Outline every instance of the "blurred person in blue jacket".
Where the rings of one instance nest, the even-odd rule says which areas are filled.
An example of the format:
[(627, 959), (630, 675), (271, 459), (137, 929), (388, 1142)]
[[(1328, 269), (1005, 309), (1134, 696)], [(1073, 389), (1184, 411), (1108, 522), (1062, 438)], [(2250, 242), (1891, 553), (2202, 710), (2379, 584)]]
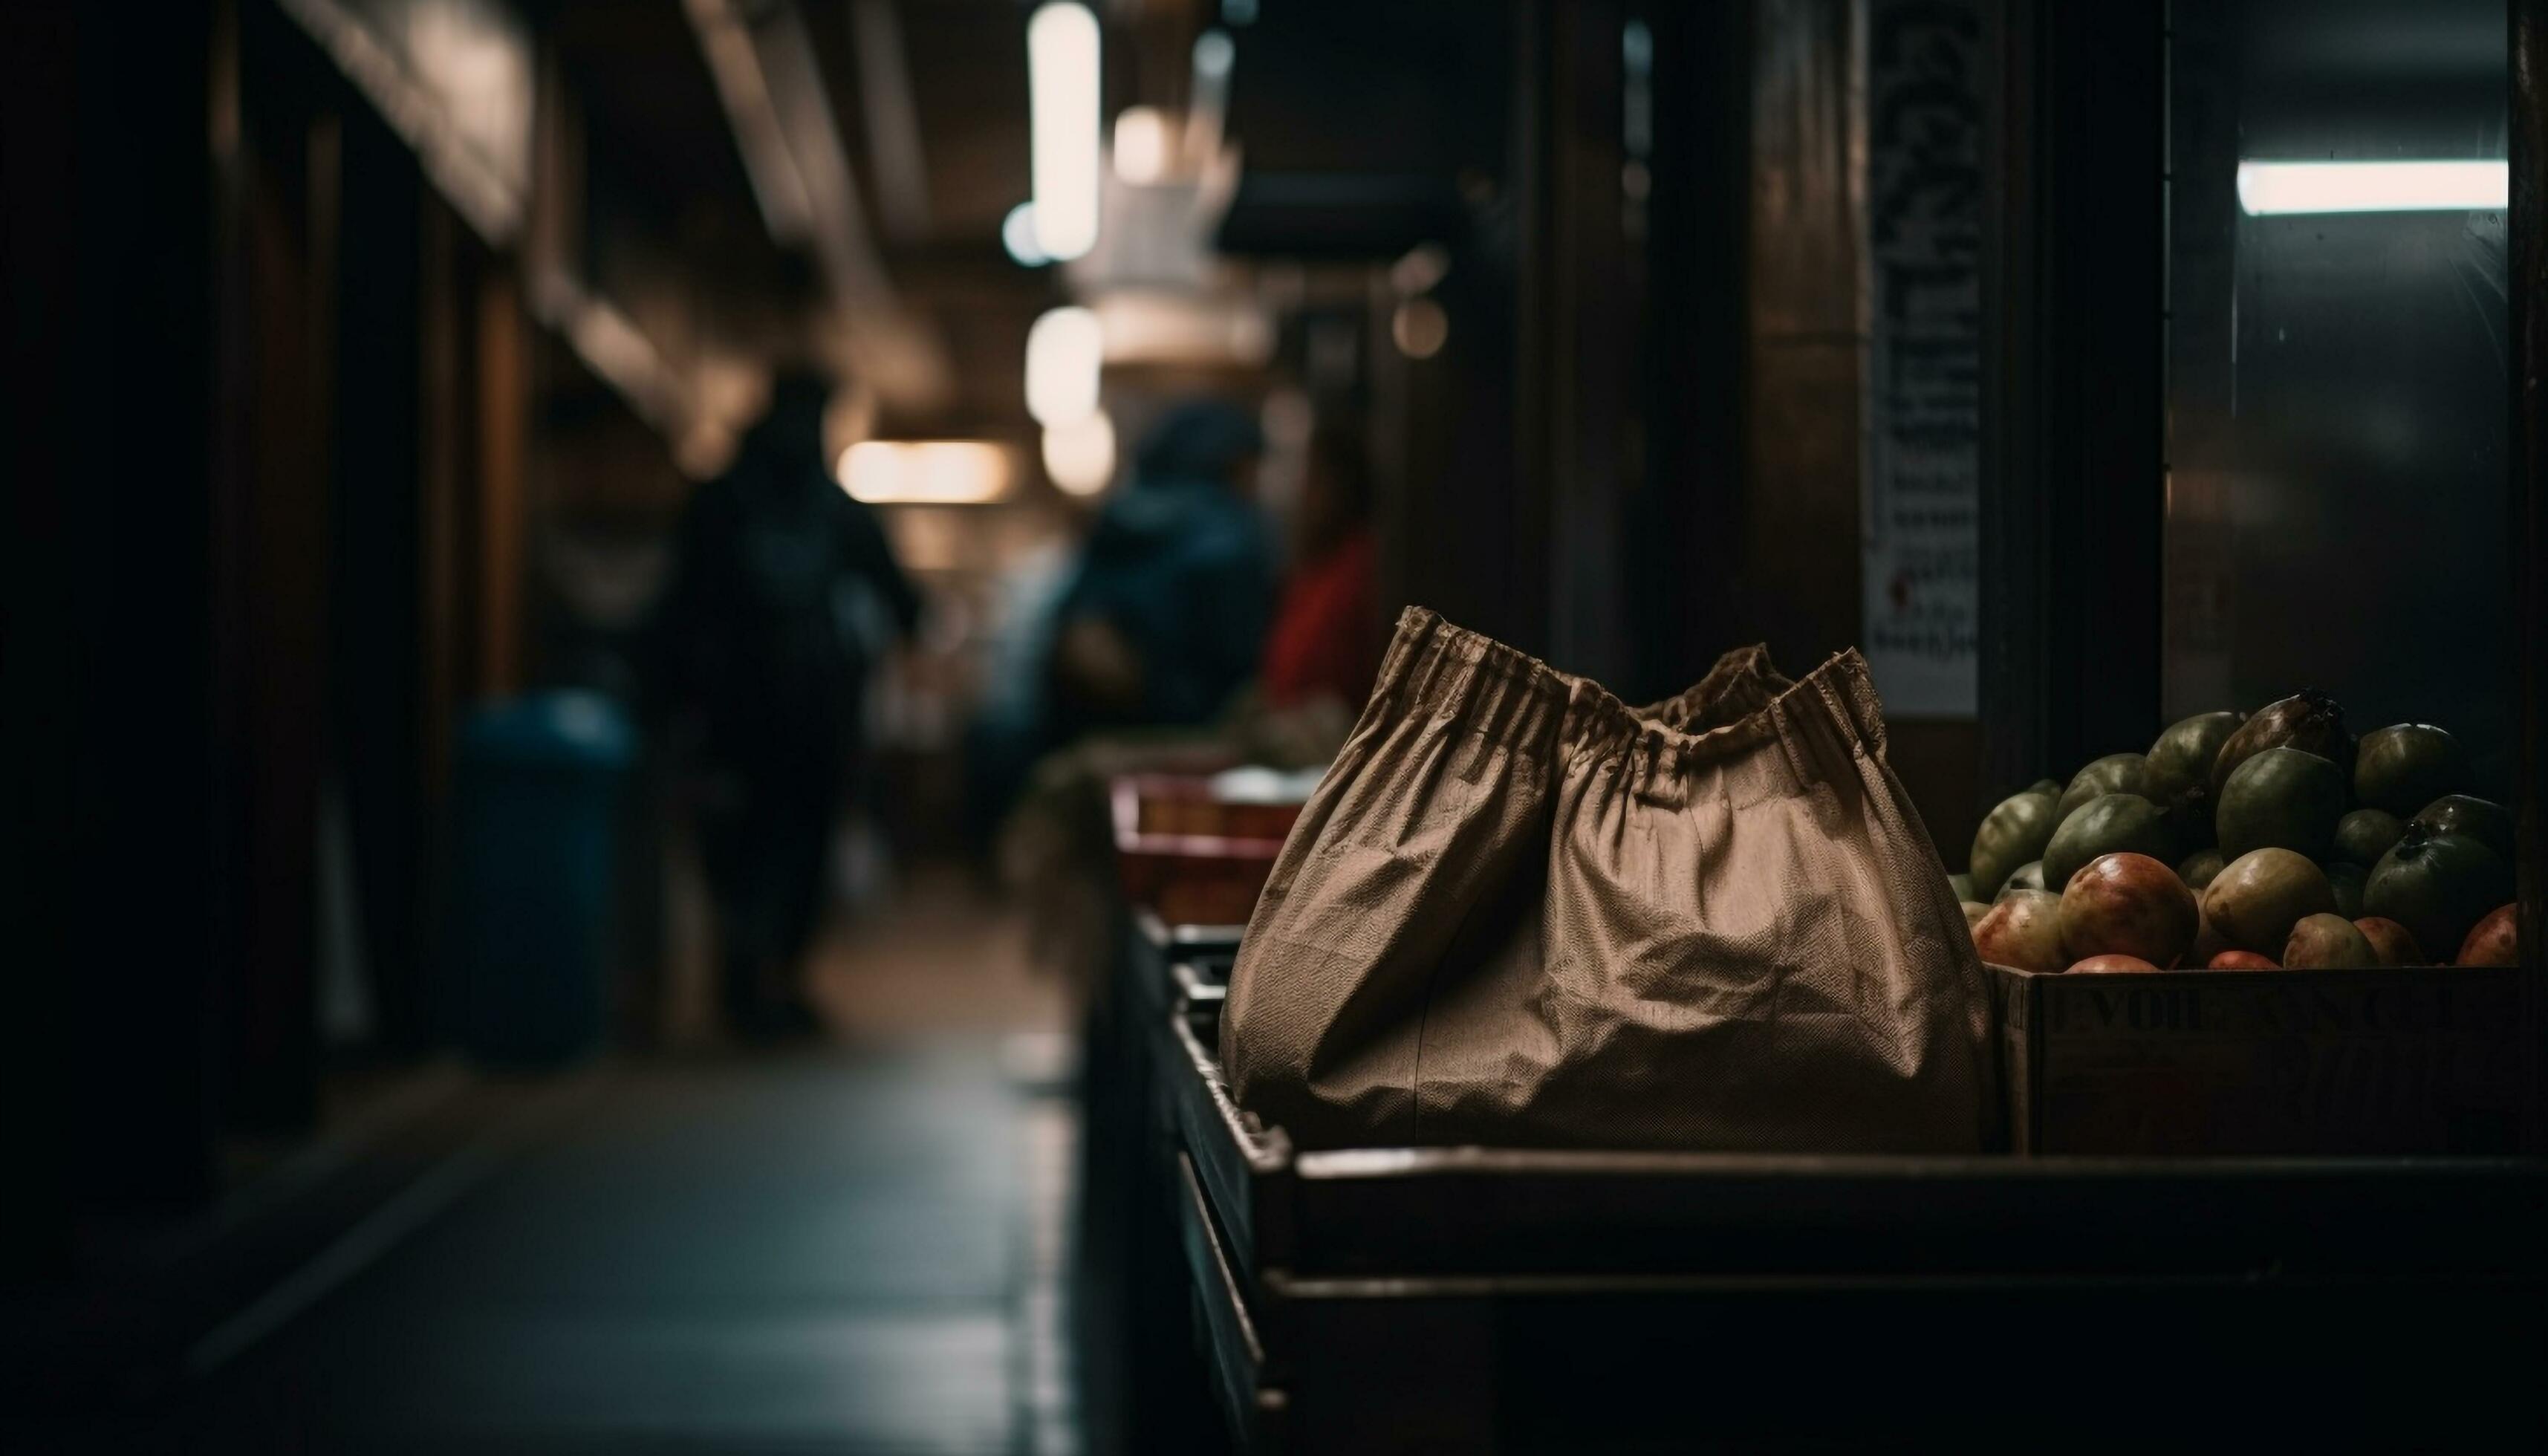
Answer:
[(1076, 572), (1054, 610), (1046, 744), (1064, 744), (1090, 730), (1200, 725), (1215, 719), (1255, 674), (1271, 616), (1275, 579), (1274, 543), (1251, 495), (1255, 468), (1265, 446), (1252, 415), (1224, 401), (1201, 399), (1174, 405), (1148, 434), (1138, 452), (1130, 481), (1104, 503), (1083, 547)]
[(693, 493), (679, 528), (674, 576), (653, 623), (652, 695), (658, 715), (674, 721), (704, 869), (716, 904), (723, 997), (730, 1028), (753, 1039), (812, 1028), (797, 972), (820, 918), (833, 828), (864, 774), (864, 695), (871, 670), (916, 629), (923, 603), (895, 559), (874, 510), (846, 494), (824, 455), (824, 414), (832, 386), (819, 374), (790, 372), (774, 382), (770, 410), (745, 436), (729, 470)]

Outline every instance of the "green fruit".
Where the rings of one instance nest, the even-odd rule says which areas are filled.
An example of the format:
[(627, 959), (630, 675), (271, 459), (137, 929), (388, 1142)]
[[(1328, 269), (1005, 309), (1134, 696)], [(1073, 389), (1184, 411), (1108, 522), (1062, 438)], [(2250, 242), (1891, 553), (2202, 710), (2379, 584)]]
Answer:
[(1995, 899), (2003, 899), (2022, 891), (2045, 891), (2043, 862), (2036, 859), (2012, 872), (1996, 895)]
[(2292, 850), (2317, 861), (2327, 858), (2336, 826), (2346, 809), (2346, 784), (2342, 773), (2328, 760), (2294, 748), (2267, 748), (2242, 763), (2229, 777), (2216, 807), (2216, 827), (2225, 857), (2233, 860), (2254, 850), (2272, 847)]
[(2063, 787), (2060, 781), (2048, 777), (2040, 779), (2029, 785), (2025, 792), (2047, 794), (2058, 799)]
[(2312, 689), (2274, 702), (2251, 716), (2224, 743), (2213, 765), (2211, 786), (2217, 804), (2230, 774), (2250, 758), (2272, 747), (2290, 747), (2313, 753), (2331, 762), (2349, 777), (2354, 755), (2354, 740), (2345, 730), (2341, 708), (2330, 695)]
[(1951, 885), (1959, 901), (1971, 901), (1973, 894), (1973, 885), (1972, 876), (1968, 873), (1956, 873), (1949, 876)]
[(2468, 783), (2470, 776), (2466, 756), (2451, 734), (2433, 725), (2408, 723), (2375, 730), (2361, 738), (2354, 769), (2354, 793), (2361, 804), (2403, 816), (2442, 795), (2453, 793)]
[(2266, 847), (2230, 861), (2203, 893), (2202, 914), (2220, 939), (2230, 948), (2276, 956), (2283, 951), (2293, 926), (2306, 916), (2335, 911), (2334, 895), (2323, 873), (2308, 858), (2286, 849)]
[(2018, 866), (2041, 857), (2057, 823), (2055, 795), (2031, 790), (2007, 797), (1986, 816), (1974, 838), (1967, 864), (1975, 887), (1995, 893)]
[(2422, 828), (2427, 835), (2462, 835), (2478, 839), (2508, 862), (2515, 857), (2513, 815), (2502, 804), (2465, 794), (2447, 794), (2427, 804), (2415, 814), (2410, 824)]
[(2333, 859), (2367, 867), (2374, 864), (2399, 838), (2406, 826), (2399, 817), (2382, 809), (2367, 808), (2350, 811), (2338, 821), (2330, 854)]
[(2398, 921), (2421, 947), (2459, 947), (2473, 925), (2493, 909), (2511, 898), (2513, 877), (2507, 862), (2481, 840), (2465, 834), (2427, 832), (2419, 815), (2371, 870), (2363, 895), (2366, 914)]
[(2364, 866), (2344, 862), (2326, 862), (2321, 866), (2336, 900), (2338, 914), (2349, 921), (2364, 915), (2364, 893), (2369, 872)]
[(2218, 848), (2208, 848), (2197, 852), (2182, 862), (2178, 867), (2179, 876), (2189, 888), (2199, 892), (2210, 884), (2226, 864), (2226, 858)]
[(2211, 840), (2212, 803), (2211, 776), (2221, 749), (2242, 722), (2241, 714), (2222, 710), (2183, 718), (2163, 732), (2150, 748), (2141, 792), (2168, 813), (2184, 843), (2202, 843)]
[(2048, 889), (2065, 886), (2073, 873), (2095, 858), (2112, 853), (2138, 853), (2167, 863), (2174, 858), (2174, 844), (2158, 808), (2147, 799), (2133, 793), (2115, 792), (2093, 798), (2062, 821), (2043, 855), (2043, 874)]
[(2091, 799), (2107, 793), (2142, 793), (2146, 768), (2145, 756), (2139, 754), (2120, 753), (2103, 757), (2084, 767), (2074, 777), (2061, 795), (2056, 806), (2056, 821), (2065, 819)]

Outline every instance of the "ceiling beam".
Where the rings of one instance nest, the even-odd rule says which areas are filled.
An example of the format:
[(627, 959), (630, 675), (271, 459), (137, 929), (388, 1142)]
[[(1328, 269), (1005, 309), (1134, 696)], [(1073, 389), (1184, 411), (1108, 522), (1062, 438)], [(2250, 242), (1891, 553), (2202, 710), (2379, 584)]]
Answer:
[(930, 229), (930, 202), (920, 125), (906, 50), (896, 10), (890, 0), (852, 0), (849, 17), (860, 84), (859, 89), (878, 212), (885, 233), (899, 244), (925, 239)]
[(867, 231), (864, 209), (800, 8), (789, 0), (744, 7), (733, 0), (683, 0), (774, 241), (812, 251), (839, 314), (852, 371), (889, 404), (916, 411), (936, 409), (953, 394), (953, 370), (939, 330), (898, 297)]

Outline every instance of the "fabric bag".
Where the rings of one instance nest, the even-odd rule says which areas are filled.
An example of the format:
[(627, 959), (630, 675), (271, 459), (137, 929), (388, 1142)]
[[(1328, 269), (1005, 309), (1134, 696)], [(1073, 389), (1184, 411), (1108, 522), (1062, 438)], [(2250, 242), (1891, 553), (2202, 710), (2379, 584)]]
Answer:
[(1988, 988), (1942, 865), (1884, 756), (1883, 720), (1861, 658), (1846, 652), (1792, 684), (1755, 648), (1731, 654), (1697, 687), (1643, 711), (1510, 648), (1410, 607), (1357, 727), (1291, 833), (1242, 942), (1223, 1016), (1222, 1056), (1240, 1106), (1306, 1147), (1440, 1144), (1813, 1152), (1973, 1152), (2000, 1140), (1996, 1065), (1988, 1045)]
[(1699, 682), (1675, 696), (1637, 710), (1637, 716), (1691, 734), (1730, 724), (1767, 707), (1773, 698), (1794, 684), (1772, 665), (1765, 645), (1756, 644), (1726, 652)]

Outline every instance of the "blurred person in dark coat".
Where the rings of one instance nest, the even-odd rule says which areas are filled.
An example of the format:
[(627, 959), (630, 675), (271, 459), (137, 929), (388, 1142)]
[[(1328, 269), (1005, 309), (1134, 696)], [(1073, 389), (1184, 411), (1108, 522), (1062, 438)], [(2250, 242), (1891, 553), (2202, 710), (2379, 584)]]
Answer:
[(917, 627), (921, 604), (871, 509), (842, 490), (824, 453), (824, 418), (831, 386), (817, 374), (788, 374), (774, 382), (769, 411), (746, 435), (728, 472), (694, 492), (679, 529), (675, 573), (654, 624), (653, 691), (659, 713), (678, 724), (703, 867), (716, 905), (724, 1006), (731, 1029), (752, 1039), (811, 1028), (799, 981), (800, 960), (819, 922), (832, 832), (864, 768), (864, 693), (870, 670)]
[(1265, 442), (1252, 415), (1223, 401), (1197, 400), (1175, 405), (1143, 440), (1129, 482), (1102, 506), (1055, 615), (1047, 743), (1065, 743), (1087, 731), (1112, 728), (1194, 726), (1212, 721), (1256, 672), (1273, 604), (1273, 554), (1264, 520), (1252, 499), (1253, 472)]

